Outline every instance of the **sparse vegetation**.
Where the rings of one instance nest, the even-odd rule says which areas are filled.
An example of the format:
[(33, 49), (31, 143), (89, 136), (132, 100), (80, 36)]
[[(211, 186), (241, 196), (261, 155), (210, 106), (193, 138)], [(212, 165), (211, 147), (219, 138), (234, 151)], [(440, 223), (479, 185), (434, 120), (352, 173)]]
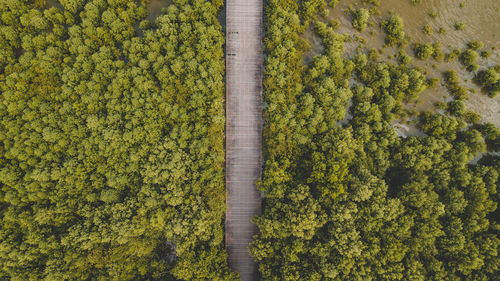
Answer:
[(466, 24), (462, 22), (456, 22), (454, 25), (455, 30), (456, 30), (460, 31), (465, 30), (466, 26)]
[(441, 46), (439, 42), (436, 42), (432, 44), (433, 51), (432, 56), (435, 60), (439, 62), (443, 60), (444, 58), (444, 54), (442, 50), (441, 51)]
[(475, 50), (471, 49), (466, 49), (460, 54), (459, 59), (462, 64), (466, 67), (468, 71), (473, 71), (477, 70), (478, 66), (476, 63), (476, 61), (479, 55), (478, 54)]
[(465, 88), (460, 85), (460, 81), (455, 71), (451, 70), (449, 71), (448, 71), (443, 74), (445, 83), (450, 93), (455, 100), (463, 100), (467, 99), (468, 95), (468, 92), (466, 88)]
[(427, 35), (431, 35), (433, 32), (433, 31), (430, 25), (428, 24), (427, 24), (422, 28), (422, 32)]
[(434, 53), (434, 49), (431, 43), (416, 43), (414, 44), (413, 45), (413, 50), (416, 58), (421, 59), (426, 59), (430, 58), (433, 54)]
[(479, 71), (475, 77), (475, 81), (480, 85), (483, 91), (487, 92), (488, 96), (493, 97), (495, 97), (500, 91), (500, 67), (489, 67), (488, 69)]
[(351, 12), (352, 24), (354, 28), (355, 28), (359, 31), (364, 31), (367, 25), (370, 15), (369, 10), (362, 8), (358, 10), (352, 10)]
[(386, 45), (391, 46), (396, 45), (401, 46), (403, 42), (403, 40), (405, 36), (404, 28), (404, 24), (402, 18), (396, 15), (392, 15), (391, 17), (381, 23), (382, 28), (386, 34), (386, 36), (385, 41)]
[(486, 59), (490, 57), (491, 55), (491, 53), (490, 52), (485, 50), (486, 51), (481, 51), (480, 56)]
[(404, 50), (401, 50), (397, 53), (396, 58), (399, 64), (404, 65), (410, 65), (411, 61), (412, 63), (412, 58), (408, 55), (406, 54)]
[(446, 54), (445, 59), (446, 62), (450, 62), (455, 60), (461, 53), (460, 50), (456, 49), (453, 49), (450, 53)]
[(467, 44), (469, 50), (470, 49), (476, 51), (477, 51), (483, 48), (484, 46), (483, 42), (477, 41), (472, 41)]

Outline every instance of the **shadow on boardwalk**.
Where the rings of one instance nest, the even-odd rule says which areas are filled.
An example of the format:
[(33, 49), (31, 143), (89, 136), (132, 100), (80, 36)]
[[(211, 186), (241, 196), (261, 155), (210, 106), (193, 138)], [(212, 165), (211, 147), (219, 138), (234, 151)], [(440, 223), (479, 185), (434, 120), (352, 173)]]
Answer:
[(255, 182), (261, 177), (262, 85), (262, 59), (263, 5), (261, 0), (226, 0), (226, 7), (226, 161), (226, 177), (227, 199), (226, 228), (226, 247), (228, 252), (231, 268), (241, 274), (242, 281), (257, 280), (257, 267), (253, 259), (249, 254), (248, 247), (253, 237), (257, 232), (257, 227), (249, 221), (253, 216), (260, 214), (261, 204), (261, 193), (256, 189)]

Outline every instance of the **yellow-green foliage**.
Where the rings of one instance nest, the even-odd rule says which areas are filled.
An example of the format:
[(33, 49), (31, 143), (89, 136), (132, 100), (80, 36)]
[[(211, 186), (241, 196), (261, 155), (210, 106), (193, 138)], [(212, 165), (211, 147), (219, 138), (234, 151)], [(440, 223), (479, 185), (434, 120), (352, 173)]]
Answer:
[(433, 32), (433, 31), (430, 25), (429, 24), (425, 24), (427, 25), (424, 25), (422, 29), (423, 33), (427, 35), (431, 35)]
[(430, 57), (434, 53), (434, 49), (431, 43), (417, 43), (413, 45), (413, 50), (415, 54), (415, 58), (416, 57), (419, 59), (426, 59)]
[(454, 25), (455, 30), (457, 30), (461, 31), (465, 29), (466, 25), (465, 23), (461, 22), (456, 22)]
[(461, 53), (459, 57), (459, 61), (465, 66), (468, 68), (466, 69), (470, 71), (474, 71), (478, 68), (478, 64), (477, 66), (476, 61), (479, 56), (479, 55), (475, 50), (471, 49), (466, 49)]
[[(262, 215), (253, 219), (260, 231), (249, 249), (259, 264), (262, 280), (493, 280), (499, 275), (496, 250), (500, 245), (497, 230), (496, 209), (498, 181), (499, 157), (483, 158), (479, 164), (470, 164), (471, 160), (486, 149), (485, 138), (489, 148), (498, 142), (498, 132), (489, 127), (471, 128), (462, 120), (477, 120), (477, 116), (467, 112), (461, 98), (449, 103), (444, 113), (429, 112), (411, 117), (421, 136), (398, 136), (394, 127), (407, 113), (405, 102), (415, 100), (430, 82), (410, 61), (402, 50), (397, 55), (398, 65), (381, 61), (377, 50), (348, 56), (342, 52), (346, 36), (336, 33), (332, 28), (307, 14), (307, 22), (314, 23), (314, 32), (320, 37), (324, 50), (305, 65), (303, 58), (307, 45), (300, 36), (309, 27), (304, 18), (303, 1), (269, 0), (266, 6), (266, 69), (264, 83), (265, 110), (263, 178), (258, 187), (265, 192)], [(402, 27), (394, 16), (385, 26), (392, 36), (390, 42), (403, 40)], [(458, 78), (451, 73), (447, 83), (458, 89)], [(431, 50), (426, 56), (440, 57), (434, 50), (438, 45), (429, 45)]]
[(353, 10), (351, 11), (352, 23), (353, 27), (360, 31), (364, 31), (367, 25), (370, 14), (369, 10), (362, 8), (358, 10)]
[(381, 23), (382, 28), (386, 34), (385, 43), (390, 46), (395, 45), (401, 45), (405, 36), (403, 19), (400, 17), (396, 15), (392, 15), (391, 17)]
[(222, 1), (176, 0), (152, 23), (145, 22), (147, 8), (129, 0), (62, 0), (52, 8), (36, 7), (29, 1), (0, 1), (0, 280), (227, 280), (235, 277), (228, 269), (223, 247), (224, 183), (224, 157), (223, 144), (224, 114), (223, 106), (224, 88), (223, 34), (217, 16)]
[(485, 70), (480, 70), (475, 77), (475, 80), (490, 97), (495, 97), (500, 91), (500, 67), (496, 66), (498, 67), (491, 67)]

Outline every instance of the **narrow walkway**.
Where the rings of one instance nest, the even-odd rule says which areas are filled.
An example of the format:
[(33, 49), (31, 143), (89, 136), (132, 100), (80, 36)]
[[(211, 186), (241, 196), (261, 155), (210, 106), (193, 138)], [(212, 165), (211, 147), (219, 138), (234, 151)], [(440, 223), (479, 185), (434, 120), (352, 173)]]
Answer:
[(226, 244), (231, 268), (240, 273), (243, 281), (252, 281), (257, 279), (257, 266), (247, 250), (253, 236), (257, 233), (257, 227), (251, 223), (250, 219), (255, 215), (260, 214), (261, 202), (260, 192), (256, 189), (255, 182), (261, 175), (262, 87), (262, 59), (263, 5), (262, 0), (226, 0), (226, 7), (226, 171), (227, 204), (226, 223)]

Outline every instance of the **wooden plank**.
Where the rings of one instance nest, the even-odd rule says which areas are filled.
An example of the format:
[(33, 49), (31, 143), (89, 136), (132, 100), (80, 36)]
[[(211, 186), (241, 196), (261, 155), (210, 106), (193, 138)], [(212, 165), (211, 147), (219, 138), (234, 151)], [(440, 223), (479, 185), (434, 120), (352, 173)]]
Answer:
[(262, 115), (262, 66), (263, 62), (262, 49), (263, 17), (263, 4), (261, 0), (226, 0), (226, 174), (227, 202), (226, 225), (226, 244), (231, 268), (240, 273), (242, 281), (252, 281), (258, 279), (257, 266), (248, 251), (248, 247), (257, 231), (257, 227), (251, 223), (250, 219), (261, 212), (261, 193), (256, 189), (255, 182), (261, 177)]

